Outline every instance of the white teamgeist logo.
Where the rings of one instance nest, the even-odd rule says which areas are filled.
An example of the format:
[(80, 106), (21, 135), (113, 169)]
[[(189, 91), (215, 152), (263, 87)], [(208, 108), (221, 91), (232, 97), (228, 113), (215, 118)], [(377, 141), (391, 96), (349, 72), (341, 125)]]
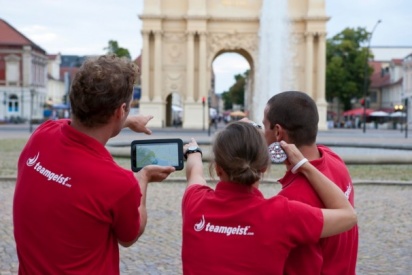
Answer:
[(37, 155), (35, 157), (31, 158), (28, 159), (26, 163), (28, 167), (29, 166), (32, 166), (36, 163), (39, 156), (39, 153), (37, 153)]
[(202, 231), (204, 228), (206, 232), (207, 232), (219, 234), (225, 234), (226, 236), (235, 235), (254, 235), (254, 232), (249, 232), (249, 230), (251, 226), (241, 226), (239, 225), (234, 227), (217, 225), (211, 224), (209, 221), (206, 225), (206, 223), (204, 215), (202, 215), (202, 217), (200, 221), (194, 225), (194, 230), (198, 232)]
[(350, 184), (348, 184), (346, 191), (344, 193), (346, 198), (349, 199), (350, 193), (351, 195), (352, 188)]
[(28, 158), (27, 162), (26, 160), (26, 165), (29, 167), (33, 167), (34, 171), (38, 173), (47, 178), (48, 181), (53, 181), (66, 187), (72, 187), (70, 186), (72, 185), (67, 182), (72, 178), (68, 177), (67, 177), (62, 174), (55, 173), (51, 171), (43, 166), (42, 166), (40, 162), (37, 162), (39, 158), (40, 153), (38, 151), (37, 155), (32, 158)]
[(200, 231), (204, 229), (205, 225), (205, 219), (203, 214), (202, 217), (202, 218), (200, 222), (195, 224), (194, 226), (194, 230), (196, 231)]

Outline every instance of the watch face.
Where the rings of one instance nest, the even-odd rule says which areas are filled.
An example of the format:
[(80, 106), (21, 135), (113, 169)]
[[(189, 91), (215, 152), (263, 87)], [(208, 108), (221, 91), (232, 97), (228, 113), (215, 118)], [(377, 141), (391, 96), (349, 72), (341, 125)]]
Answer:
[(196, 150), (198, 147), (196, 146), (189, 146), (187, 150), (190, 151)]

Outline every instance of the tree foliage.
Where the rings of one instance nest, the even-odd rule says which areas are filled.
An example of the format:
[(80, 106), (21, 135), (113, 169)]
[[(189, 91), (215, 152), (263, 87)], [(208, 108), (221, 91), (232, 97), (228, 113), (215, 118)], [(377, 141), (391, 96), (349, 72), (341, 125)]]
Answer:
[(327, 53), (326, 60), (327, 64), (326, 73), (326, 97), (329, 102), (334, 98), (338, 98), (343, 105), (345, 110), (351, 109), (351, 99), (359, 99), (363, 97), (364, 90), (365, 70), (368, 83), (367, 84), (368, 88), (370, 76), (373, 70), (366, 62), (372, 55), (369, 49), (366, 45), (370, 34), (365, 28), (346, 28), (341, 32), (327, 40)]
[(109, 46), (103, 49), (106, 50), (107, 54), (114, 54), (118, 56), (119, 57), (125, 57), (129, 59), (131, 59), (131, 54), (130, 56), (129, 50), (121, 47), (119, 47), (118, 42), (114, 40), (109, 40), (108, 45)]
[(235, 82), (229, 89), (229, 91), (226, 91), (222, 93), (222, 98), (224, 102), (224, 109), (227, 110), (232, 109), (233, 104), (244, 106), (244, 98), (245, 90), (246, 78), (247, 80), (249, 74), (249, 70), (246, 71), (246, 72), (242, 74), (238, 74), (234, 76)]

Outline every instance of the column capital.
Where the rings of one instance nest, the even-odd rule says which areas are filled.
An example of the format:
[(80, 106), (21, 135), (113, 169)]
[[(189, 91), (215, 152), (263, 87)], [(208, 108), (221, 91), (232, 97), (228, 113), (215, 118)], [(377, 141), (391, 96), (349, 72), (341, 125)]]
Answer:
[(154, 30), (153, 32), (155, 36), (161, 36), (164, 32), (161, 30)]
[(313, 38), (315, 35), (315, 33), (313, 32), (304, 32), (304, 36), (307, 37)]
[(193, 31), (189, 30), (185, 32), (186, 36), (190, 37), (188, 36), (194, 36), (196, 33), (196, 31)]
[(200, 37), (206, 37), (208, 33), (207, 31), (199, 31), (197, 32)]

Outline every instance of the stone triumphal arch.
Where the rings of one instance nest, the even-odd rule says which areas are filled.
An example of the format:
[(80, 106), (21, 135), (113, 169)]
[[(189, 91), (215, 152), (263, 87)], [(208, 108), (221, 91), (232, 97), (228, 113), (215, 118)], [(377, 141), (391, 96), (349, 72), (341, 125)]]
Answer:
[[(140, 16), (142, 23), (143, 46), (142, 55), (142, 93), (139, 112), (156, 116), (150, 123), (153, 128), (170, 125), (171, 94), (177, 95), (182, 109), (183, 128), (202, 128), (209, 119), (209, 109), (201, 102), (205, 98), (209, 98), (214, 91), (212, 62), (215, 58), (225, 52), (235, 52), (241, 54), (249, 63), (251, 70), (248, 82), (249, 101), (259, 92), (253, 84), (258, 72), (259, 38), (260, 18), (263, 1), (276, 1), (269, 0), (145, 0), (143, 12)], [(325, 14), (325, 0), (285, 0), (287, 4), (287, 15), (289, 23), (289, 36), (292, 74), (294, 75), (292, 87), (285, 87), (285, 89), (296, 89), (307, 92), (317, 103), (320, 116), (319, 129), (326, 129), (325, 72), (325, 51), (326, 23), (328, 18)], [(255, 113), (264, 111), (250, 108), (251, 116), (256, 117)]]

